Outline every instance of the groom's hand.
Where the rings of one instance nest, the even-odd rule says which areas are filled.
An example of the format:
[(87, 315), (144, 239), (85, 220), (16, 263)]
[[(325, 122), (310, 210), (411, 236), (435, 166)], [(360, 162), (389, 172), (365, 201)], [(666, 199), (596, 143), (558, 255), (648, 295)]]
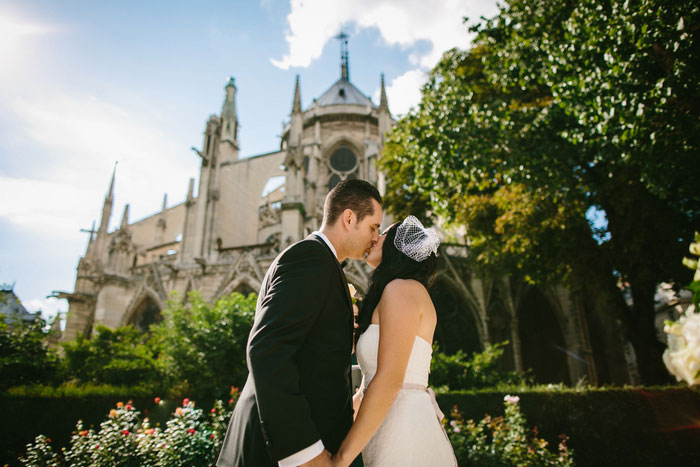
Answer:
[(323, 452), (313, 459), (306, 463), (300, 465), (300, 467), (329, 467), (333, 465), (331, 462), (331, 455), (329, 451), (325, 450)]

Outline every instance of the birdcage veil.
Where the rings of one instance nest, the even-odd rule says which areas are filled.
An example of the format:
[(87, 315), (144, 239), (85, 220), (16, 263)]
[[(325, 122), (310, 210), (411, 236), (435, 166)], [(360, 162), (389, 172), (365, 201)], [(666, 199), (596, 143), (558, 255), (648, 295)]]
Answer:
[(394, 240), (394, 244), (396, 248), (407, 256), (415, 261), (420, 262), (426, 259), (431, 253), (437, 255), (440, 240), (437, 233), (432, 229), (426, 229), (416, 217), (410, 215), (398, 226)]

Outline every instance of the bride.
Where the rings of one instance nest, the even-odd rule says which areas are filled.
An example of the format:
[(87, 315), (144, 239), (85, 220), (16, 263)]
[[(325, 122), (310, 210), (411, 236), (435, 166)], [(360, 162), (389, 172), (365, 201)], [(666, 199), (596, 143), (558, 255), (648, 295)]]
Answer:
[(362, 450), (363, 464), (368, 467), (399, 466), (457, 466), (455, 456), (441, 422), (442, 416), (432, 391), (427, 388), (432, 350), (432, 341), (437, 319), (436, 312), (427, 290), (434, 276), (439, 238), (433, 230), (424, 228), (418, 219), (409, 215), (403, 222), (390, 226), (370, 250), (366, 260), (375, 270), (358, 318), (356, 354), (363, 373), (363, 385), (353, 399), (356, 416), (355, 422), (332, 460), (335, 466), (349, 466)]

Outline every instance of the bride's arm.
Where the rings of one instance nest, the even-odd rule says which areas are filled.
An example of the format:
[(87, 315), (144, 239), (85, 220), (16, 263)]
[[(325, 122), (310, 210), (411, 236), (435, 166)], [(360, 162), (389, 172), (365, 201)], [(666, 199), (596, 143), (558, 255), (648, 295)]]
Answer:
[(370, 385), (365, 391), (359, 412), (351, 429), (333, 458), (335, 465), (347, 466), (354, 460), (375, 433), (385, 418), (402, 386), (408, 362), (418, 330), (421, 316), (421, 295), (419, 291), (420, 284), (411, 280), (394, 280), (386, 286), (377, 308), (379, 313), (380, 333), (377, 368), (377, 372)]

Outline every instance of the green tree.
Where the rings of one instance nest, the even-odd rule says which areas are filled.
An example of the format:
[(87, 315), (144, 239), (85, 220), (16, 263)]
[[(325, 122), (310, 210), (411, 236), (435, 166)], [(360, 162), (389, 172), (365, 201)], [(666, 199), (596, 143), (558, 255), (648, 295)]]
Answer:
[(5, 388), (13, 386), (49, 381), (54, 381), (57, 376), (58, 364), (58, 357), (48, 346), (46, 339), (48, 335), (46, 322), (40, 318), (30, 322), (25, 322), (17, 320), (11, 324), (7, 324), (4, 319), (0, 319), (0, 388)]
[(89, 338), (79, 337), (73, 341), (63, 343), (64, 353), (63, 365), (66, 378), (86, 383), (92, 383), (131, 386), (140, 385), (159, 390), (162, 384), (162, 379), (157, 362), (160, 351), (159, 337), (148, 333), (142, 334), (133, 325), (112, 329), (98, 324), (95, 334)]
[[(399, 122), (389, 138), (382, 166), (388, 172), (409, 176), (389, 178), (386, 199), (391, 211), (401, 214), (410, 209), (468, 225), (473, 257), (485, 271), (522, 272), (530, 282), (563, 281), (574, 290), (598, 295), (597, 303), (626, 324), (645, 382), (666, 381), (654, 325), (654, 292), (659, 281), (687, 282), (679, 260), (700, 220), (699, 160), (700, 92), (696, 79), (700, 68), (697, 37), (700, 26), (700, 7), (694, 2), (594, 0), (551, 2), (540, 0), (515, 0), (505, 3), (498, 15), (471, 28), (477, 35), (471, 51), (450, 50), (431, 73), (419, 106)], [(586, 218), (595, 211), (605, 214), (608, 224), (597, 231)], [(634, 305), (627, 307), (616, 283), (628, 284)]]
[(184, 303), (178, 295), (173, 295), (163, 313), (164, 321), (155, 328), (155, 332), (161, 336), (163, 344), (161, 363), (165, 373), (173, 382), (184, 382), (183, 391), (191, 390), (199, 399), (208, 399), (228, 396), (230, 386), (243, 386), (247, 377), (246, 354), (246, 343), (253, 321), (257, 295), (251, 293), (247, 298), (237, 292), (222, 298), (213, 305), (206, 303), (198, 292), (189, 292), (188, 303)]

